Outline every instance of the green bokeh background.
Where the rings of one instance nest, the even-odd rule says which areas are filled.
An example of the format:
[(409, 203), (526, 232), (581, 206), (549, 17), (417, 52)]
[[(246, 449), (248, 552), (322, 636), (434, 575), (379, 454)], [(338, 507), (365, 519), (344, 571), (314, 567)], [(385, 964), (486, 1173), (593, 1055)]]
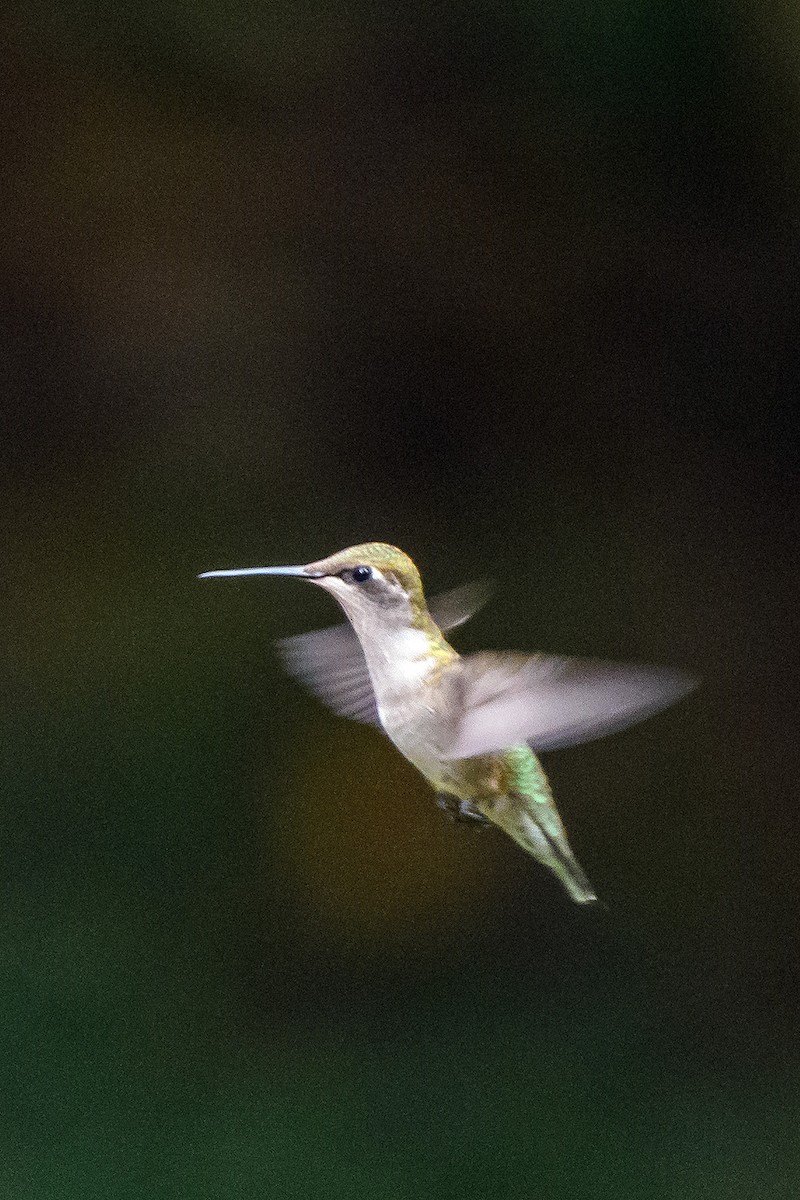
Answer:
[[(41, 1), (6, 14), (0, 307), (4, 557), (0, 934), (0, 1195), (15, 1199), (297, 1197), (789, 1200), (800, 1188), (797, 607), (798, 186), (800, 21), (791, 6), (743, 0), (731, 7), (604, 3), (369, 5), (134, 4), (123, 11)], [(270, 642), (335, 618), (327, 597), (280, 580), (197, 584), (196, 572), (216, 566), (305, 561), (368, 538), (395, 542), (414, 555), (432, 592), (487, 573), (500, 584), (492, 605), (459, 634), (458, 646), (533, 648), (684, 663), (705, 677), (697, 695), (642, 728), (546, 760), (573, 843), (608, 910), (580, 911), (508, 841), (445, 824), (418, 778), (375, 733), (334, 719), (281, 675)]]

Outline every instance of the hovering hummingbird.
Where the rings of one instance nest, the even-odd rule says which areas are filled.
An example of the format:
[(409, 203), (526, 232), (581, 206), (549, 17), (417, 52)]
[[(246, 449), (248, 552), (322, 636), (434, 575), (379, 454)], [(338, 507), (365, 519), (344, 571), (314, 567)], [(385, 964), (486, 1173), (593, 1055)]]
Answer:
[(658, 667), (536, 654), (484, 652), (461, 657), (443, 635), (471, 617), (486, 600), (486, 589), (476, 586), (457, 589), (426, 604), (419, 572), (410, 557), (391, 545), (367, 542), (305, 566), (263, 567), (203, 572), (198, 578), (255, 575), (290, 575), (318, 584), (338, 600), (350, 623), (289, 638), (278, 643), (287, 669), (339, 715), (381, 726), (398, 750), (418, 769), (434, 789), (439, 805), (456, 819), (496, 825), (556, 875), (576, 903), (593, 903), (597, 896), (571, 850), (544, 771), (536, 753), (585, 742), (626, 727), (662, 709), (692, 689), (696, 681), (680, 671)]

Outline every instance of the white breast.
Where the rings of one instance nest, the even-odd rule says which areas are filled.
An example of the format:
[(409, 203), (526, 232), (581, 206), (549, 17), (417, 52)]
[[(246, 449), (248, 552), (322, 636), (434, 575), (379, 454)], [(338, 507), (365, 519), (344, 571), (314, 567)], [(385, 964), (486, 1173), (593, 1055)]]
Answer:
[(413, 628), (401, 631), (392, 640), (390, 651), (393, 658), (392, 671), (396, 673), (398, 678), (409, 684), (418, 684), (431, 669), (435, 665), (435, 661), (430, 653), (428, 639), (422, 631)]
[(431, 652), (427, 636), (421, 631), (410, 627), (393, 631), (388, 637), (364, 647), (371, 678), (379, 709), (387, 708), (399, 703), (405, 705), (419, 699), (417, 690), (426, 676), (437, 664)]
[(423, 631), (410, 628), (393, 631), (391, 636), (383, 641), (379, 650), (371, 647), (367, 657), (380, 718), (385, 731), (400, 751), (427, 776), (432, 779), (437, 770), (445, 734), (449, 735), (449, 727), (443, 731), (442, 717), (425, 682), (426, 676), (439, 665), (437, 658), (431, 653), (429, 640)]

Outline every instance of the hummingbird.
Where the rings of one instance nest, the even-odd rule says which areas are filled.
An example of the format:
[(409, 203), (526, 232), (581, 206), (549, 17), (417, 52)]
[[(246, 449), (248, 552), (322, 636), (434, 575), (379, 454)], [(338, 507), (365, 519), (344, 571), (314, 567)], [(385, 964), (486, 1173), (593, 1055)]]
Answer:
[(199, 578), (267, 575), (296, 577), (319, 585), (339, 602), (349, 622), (284, 639), (277, 644), (288, 671), (339, 715), (381, 727), (393, 744), (430, 784), (441, 808), (456, 820), (497, 826), (533, 858), (553, 872), (575, 903), (590, 904), (598, 897), (572, 851), (538, 753), (585, 742), (625, 728), (668, 706), (695, 686), (696, 680), (680, 670), (639, 664), (513, 652), (458, 653), (443, 636), (470, 618), (484, 604), (489, 591), (480, 585), (462, 587), (426, 602), (418, 568), (406, 553), (385, 543), (364, 543), (303, 566), (256, 567), (202, 572)]

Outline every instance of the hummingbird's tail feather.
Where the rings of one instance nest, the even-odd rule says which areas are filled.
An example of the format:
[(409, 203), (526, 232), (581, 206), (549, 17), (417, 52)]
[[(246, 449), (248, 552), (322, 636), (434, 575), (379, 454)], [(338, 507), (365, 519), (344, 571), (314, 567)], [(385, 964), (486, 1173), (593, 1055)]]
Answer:
[(583, 904), (596, 902), (598, 898), (586, 875), (568, 845), (561, 846), (543, 830), (540, 831), (546, 840), (552, 859), (547, 863), (561, 881), (574, 901)]
[(532, 811), (526, 797), (510, 797), (510, 803), (497, 806), (486, 814), (497, 824), (521, 847), (554, 873), (576, 903), (589, 904), (598, 901), (596, 893), (569, 846), (566, 835), (552, 800), (546, 805), (537, 805)]

